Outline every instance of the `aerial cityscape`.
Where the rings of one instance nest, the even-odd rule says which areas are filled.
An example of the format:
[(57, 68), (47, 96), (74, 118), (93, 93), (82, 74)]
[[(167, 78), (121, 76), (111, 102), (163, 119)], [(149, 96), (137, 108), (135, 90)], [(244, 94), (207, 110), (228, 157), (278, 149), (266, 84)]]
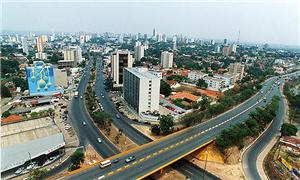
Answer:
[(121, 180), (137, 179), (154, 180), (275, 180), (300, 180), (300, 2), (296, 0), (279, 1), (275, 0), (251, 1), (236, 0), (196, 1), (169, 0), (161, 1), (99, 0), (89, 1), (66, 0), (34, 1), (18, 0), (12, 1), (4, 0), (0, 3), (2, 16), (0, 38), (1, 88), (1, 179), (32, 180), (55, 179), (94, 180), (100, 179)]

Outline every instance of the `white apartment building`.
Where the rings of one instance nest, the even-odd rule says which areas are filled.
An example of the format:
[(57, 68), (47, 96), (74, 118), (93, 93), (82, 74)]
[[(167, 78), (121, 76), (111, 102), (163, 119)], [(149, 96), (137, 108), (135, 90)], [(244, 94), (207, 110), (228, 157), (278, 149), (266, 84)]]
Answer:
[(219, 91), (221, 89), (225, 87), (225, 81), (222, 79), (221, 79), (214, 77), (207, 76), (202, 79), (208, 84), (208, 85), (207, 89), (215, 91)]
[(27, 56), (29, 54), (29, 50), (28, 41), (26, 37), (22, 37), (24, 38), (21, 38), (22, 44), (22, 52), (26, 54)]
[(188, 77), (190, 80), (197, 81), (198, 79), (202, 79), (207, 76), (209, 75), (200, 71), (192, 71), (188, 73)]
[(235, 81), (234, 82), (235, 78), (235, 75), (227, 73), (223, 74), (214, 75), (214, 77), (219, 79), (224, 80), (224, 86), (227, 87), (234, 85)]
[(173, 53), (166, 51), (165, 51), (161, 53), (161, 66), (164, 68), (172, 68), (173, 64)]
[(140, 67), (136, 67), (132, 68), (124, 68), (123, 85), (123, 96), (126, 102), (139, 114), (143, 112), (151, 111), (151, 112), (160, 110), (159, 109), (160, 84), (160, 79), (152, 73), (146, 68)]
[(121, 50), (114, 52), (111, 57), (111, 75), (113, 80), (115, 84), (115, 86), (121, 86), (123, 83), (123, 68), (132, 68), (133, 58), (130, 52), (131, 51), (125, 50), (127, 51), (119, 51)]
[(160, 79), (164, 78), (162, 76), (162, 72), (158, 71), (154, 71), (153, 70), (149, 71), (149, 72), (156, 76)]
[(238, 80), (242, 80), (242, 79), (244, 76), (244, 70), (245, 66), (243, 64), (239, 63), (231, 63), (229, 66), (229, 73), (232, 74), (238, 74), (238, 79), (236, 79), (236, 81)]
[(47, 59), (47, 54), (43, 52), (37, 52), (36, 54), (35, 52), (35, 57), (38, 59), (44, 60)]
[(141, 58), (144, 57), (144, 51), (145, 49), (143, 45), (138, 41), (135, 46), (134, 51), (135, 55), (135, 59), (136, 61), (140, 61)]
[(78, 64), (82, 62), (82, 52), (80, 47), (78, 46), (70, 46), (66, 48), (64, 48), (63, 52), (64, 56), (64, 60), (69, 60), (70, 62), (70, 60), (74, 61), (74, 63)]

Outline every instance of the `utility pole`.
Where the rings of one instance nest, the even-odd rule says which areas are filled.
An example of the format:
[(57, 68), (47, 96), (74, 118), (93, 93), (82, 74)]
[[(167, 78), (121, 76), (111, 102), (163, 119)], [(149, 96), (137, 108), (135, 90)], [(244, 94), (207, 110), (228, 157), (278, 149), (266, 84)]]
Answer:
[(208, 151), (205, 151), (205, 156), (206, 154), (205, 161), (205, 162), (203, 174), (203, 180), (205, 180), (206, 164), (207, 164)]

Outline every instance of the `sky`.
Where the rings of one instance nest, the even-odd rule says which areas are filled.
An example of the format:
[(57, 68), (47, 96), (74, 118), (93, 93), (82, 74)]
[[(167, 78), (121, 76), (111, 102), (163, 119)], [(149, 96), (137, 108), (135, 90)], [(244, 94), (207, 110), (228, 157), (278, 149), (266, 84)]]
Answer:
[(158, 33), (164, 33), (169, 35), (176, 34), (181, 34), (193, 37), (207, 39), (222, 39), (227, 38), (232, 41), (236, 41), (240, 30), (240, 42), (251, 42), (275, 44), (290, 45), (300, 46), (300, 1), (296, 0), (218, 0), (190, 0), (186, 1), (172, 0), (148, 0), (144, 1), (140, 0), (115, 0), (111, 1), (97, 0), (92, 1), (66, 0), (61, 1), (55, 0), (27, 0), (2, 0), (2, 26), (1, 30), (22, 31), (91, 32), (137, 33), (138, 32), (151, 34), (154, 27)]

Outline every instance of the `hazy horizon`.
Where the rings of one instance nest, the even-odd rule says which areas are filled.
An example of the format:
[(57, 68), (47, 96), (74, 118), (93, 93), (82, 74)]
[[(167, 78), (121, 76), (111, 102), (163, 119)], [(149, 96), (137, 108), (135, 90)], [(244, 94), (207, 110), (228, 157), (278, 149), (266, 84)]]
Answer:
[(151, 34), (154, 27), (158, 33), (173, 34), (180, 34), (203, 39), (222, 39), (227, 38), (232, 41), (236, 40), (240, 30), (240, 42), (247, 42), (277, 44), (299, 46), (300, 42), (300, 22), (299, 1), (275, 1), (250, 2), (242, 0), (229, 1), (197, 2), (190, 2), (186, 3), (178, 2), (127, 2), (123, 1), (115, 2), (92, 2), (66, 1), (62, 2), (36, 2), (15, 1), (11, 2), (5, 1), (2, 4), (2, 30), (11, 31), (22, 31), (49, 32), (53, 31), (60, 32), (88, 32), (141, 33)]

